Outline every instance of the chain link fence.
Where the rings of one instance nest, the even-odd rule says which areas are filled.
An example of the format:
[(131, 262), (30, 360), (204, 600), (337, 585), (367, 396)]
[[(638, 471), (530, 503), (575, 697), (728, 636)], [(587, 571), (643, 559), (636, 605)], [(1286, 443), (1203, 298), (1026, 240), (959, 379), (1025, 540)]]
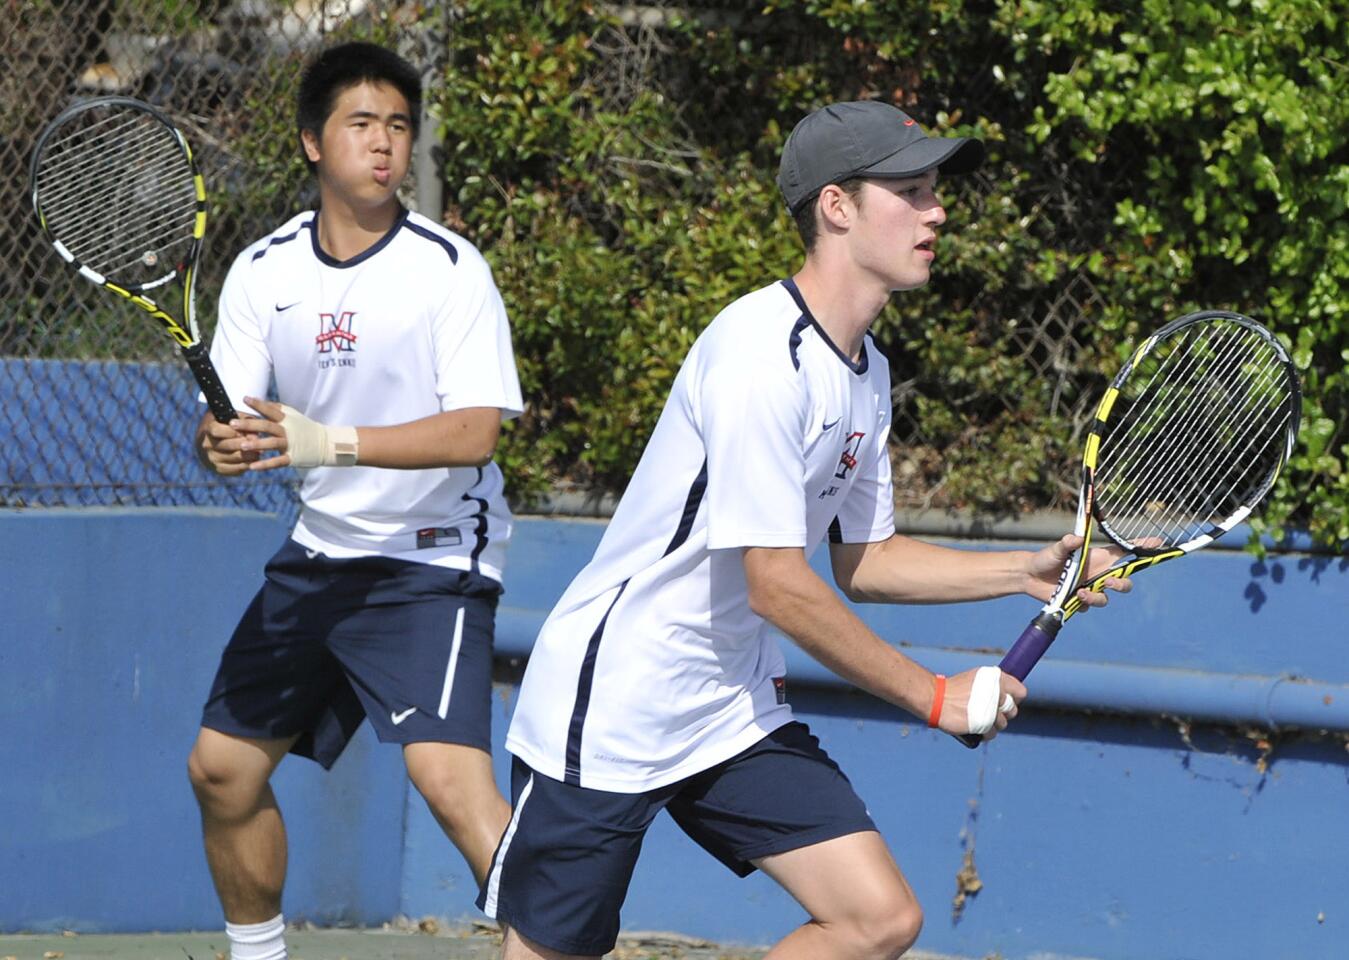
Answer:
[[(1023, 379), (1042, 390), (1033, 396), (1009, 395), (982, 379), (949, 376), (946, 370), (929, 368), (896, 378), (892, 388), (893, 412), (892, 450), (897, 508), (922, 511), (966, 508), (972, 499), (992, 511), (1075, 510), (1078, 493), (1075, 469), (1105, 383), (1098, 366), (1114, 345), (1113, 338), (1095, 327), (1107, 304), (1086, 270), (1071, 271), (1019, 298), (992, 286), (979, 289), (970, 302), (969, 313), (986, 319), (969, 332), (981, 348), (1034, 374)], [(947, 482), (965, 464), (1006, 455), (988, 444), (989, 437), (1011, 426), (1030, 428), (1024, 447), (1035, 459), (1037, 498), (1006, 504), (995, 489), (973, 490), (957, 482), (953, 490)], [(1072, 249), (1075, 229), (1043, 205), (1026, 218), (1040, 220), (1040, 227)], [(980, 199), (996, 192), (986, 175), (976, 174), (960, 187), (959, 203), (977, 207)], [(934, 405), (944, 409), (957, 421), (953, 430), (936, 430), (943, 418), (930, 415)]]
[[(415, 62), (429, 63), (446, 14), (414, 4), (345, 0), (5, 0), (7, 26), (0, 38), (0, 163), (26, 174), (31, 147), (44, 123), (77, 100), (111, 94), (134, 96), (162, 108), (179, 123), (193, 148), (209, 190), (207, 245), (196, 284), (196, 313), (206, 330), (212, 325), (219, 287), (236, 252), (315, 200), (299, 157), (291, 105), (302, 66), (319, 45), (338, 40), (363, 39), (391, 45)], [(292, 478), (232, 484), (213, 477), (185, 455), (197, 414), (195, 391), (175, 346), (154, 321), (74, 274), (48, 245), (31, 218), (26, 175), (0, 180), (0, 208), (9, 211), (10, 228), (0, 236), (0, 501), (13, 506), (160, 505), (228, 505), (285, 512), (293, 510)], [(409, 203), (416, 204), (415, 177), (407, 186)]]
[[(25, 174), (32, 145), (45, 122), (78, 99), (112, 93), (136, 96), (162, 108), (177, 120), (192, 144), (206, 180), (210, 205), (205, 255), (199, 270), (196, 312), (205, 330), (213, 323), (216, 293), (236, 252), (315, 199), (299, 153), (290, 105), (302, 66), (320, 45), (360, 38), (386, 44), (423, 67), (428, 87), (443, 75), (453, 4), (355, 0), (0, 0), (9, 22), (0, 37), (0, 162)], [(0, 506), (233, 506), (290, 513), (294, 510), (293, 481), (285, 476), (243, 484), (215, 479), (185, 454), (198, 413), (194, 388), (172, 342), (146, 317), (71, 272), (41, 236), (29, 213), (26, 174), (0, 179), (0, 205), (9, 212), (9, 229), (0, 234)], [(1081, 333), (1102, 303), (1086, 272), (1059, 279), (1050, 291), (1012, 310), (997, 292), (977, 293), (974, 307), (1003, 323), (999, 350), (1017, 352), (1053, 388), (1052, 415), (1079, 434), (1089, 421), (1095, 390), (1084, 389), (1082, 345), (1101, 346)], [(895, 379), (896, 484), (901, 507), (943, 507), (943, 465), (952, 455), (952, 438), (926, 435), (916, 406), (935, 393), (953, 409), (999, 402), (979, 388), (927, 376)], [(433, 137), (423, 134), (404, 202), (437, 218), (442, 210), (440, 168)], [(1062, 233), (1081, 229), (1071, 201), (1078, 188), (1037, 202), (1029, 229)], [(652, 26), (635, 13), (616, 27), (635, 41), (611, 57), (613, 70), (628, 69), (633, 48), (656, 57)], [(1067, 507), (1074, 493), (1066, 485), (1025, 509)], [(973, 178), (974, 201), (994, 188)]]

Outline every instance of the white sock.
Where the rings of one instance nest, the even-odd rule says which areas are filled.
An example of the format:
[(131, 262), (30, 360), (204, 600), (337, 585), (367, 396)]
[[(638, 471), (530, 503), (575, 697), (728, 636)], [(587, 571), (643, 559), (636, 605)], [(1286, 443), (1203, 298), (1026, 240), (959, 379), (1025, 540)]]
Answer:
[(225, 927), (231, 949), (231, 960), (286, 960), (287, 954), (284, 938), (284, 921), (281, 913), (271, 920), (254, 924), (234, 924), (226, 922)]

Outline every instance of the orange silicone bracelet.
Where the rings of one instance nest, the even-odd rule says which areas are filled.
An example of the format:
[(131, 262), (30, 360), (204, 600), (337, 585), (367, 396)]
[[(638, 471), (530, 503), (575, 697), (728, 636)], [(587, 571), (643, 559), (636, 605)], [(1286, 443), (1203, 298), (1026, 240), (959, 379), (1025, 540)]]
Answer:
[(935, 674), (935, 683), (934, 700), (928, 720), (928, 726), (933, 728), (937, 727), (941, 716), (947, 679), (945, 675)]

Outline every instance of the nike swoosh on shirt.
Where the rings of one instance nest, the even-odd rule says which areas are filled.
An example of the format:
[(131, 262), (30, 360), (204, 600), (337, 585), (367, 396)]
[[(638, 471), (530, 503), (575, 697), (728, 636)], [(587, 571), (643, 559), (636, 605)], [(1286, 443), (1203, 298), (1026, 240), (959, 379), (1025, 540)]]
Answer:
[(287, 305), (277, 304), (275, 308), (276, 312), (284, 312), (292, 308), (302, 301), (297, 301)]
[(400, 725), (409, 716), (417, 710), (414, 706), (400, 713), (391, 712), (390, 716), (391, 720), (394, 725)]
[(831, 422), (827, 422), (823, 424), (822, 428), (822, 432), (827, 432), (840, 422), (841, 417)]

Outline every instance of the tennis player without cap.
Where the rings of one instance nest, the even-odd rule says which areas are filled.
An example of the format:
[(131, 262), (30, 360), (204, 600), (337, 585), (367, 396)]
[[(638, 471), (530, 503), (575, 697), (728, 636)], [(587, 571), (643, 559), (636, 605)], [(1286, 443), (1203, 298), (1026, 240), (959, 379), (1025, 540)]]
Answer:
[[(944, 548), (896, 535), (887, 442), (891, 418), (888, 362), (866, 334), (891, 293), (927, 283), (945, 214), (936, 192), (938, 173), (966, 173), (982, 162), (983, 144), (963, 138), (929, 139), (911, 118), (885, 103), (829, 105), (798, 123), (784, 149), (778, 183), (803, 237), (807, 260), (797, 275), (749, 294), (722, 310), (692, 347), (629, 486), (593, 559), (572, 582), (541, 630), (524, 678), (506, 746), (514, 754), (512, 814), (478, 903), (508, 927), (505, 958), (600, 956), (615, 945), (621, 907), (644, 833), (659, 810), (666, 809), (689, 836), (740, 876), (761, 868), (801, 903), (812, 919), (774, 946), (770, 958), (890, 958), (902, 954), (918, 937), (922, 915), (914, 895), (849, 782), (786, 703), (783, 657), (767, 631), (773, 624), (839, 676), (950, 733), (997, 734), (1015, 715), (1026, 688), (994, 667), (938, 678), (871, 632), (808, 566), (807, 553), (828, 538), (835, 582), (854, 601), (920, 603), (975, 600), (1023, 592), (1046, 601), (1077, 541), (1071, 535), (1040, 551), (977, 552)], [(1102, 549), (1090, 558), (1098, 571), (1114, 554)]]
[[(288, 465), (301, 468), (303, 509), (290, 539), (267, 565), (266, 580), (229, 641), (210, 692), (188, 768), (201, 809), (207, 859), (224, 909), (233, 960), (280, 960), (285, 957), (281, 897), (286, 869), (286, 835), (268, 779), (288, 751), (330, 766), (367, 717), (381, 741), (400, 744), (410, 779), (481, 881), (510, 809), (495, 785), (489, 756), (493, 626), (511, 520), (493, 455), (502, 419), (519, 413), (522, 405), (505, 310), (485, 260), (467, 240), (400, 206), (396, 193), (407, 173), (420, 105), (420, 81), (413, 67), (380, 47), (357, 43), (327, 49), (310, 65), (301, 84), (298, 111), (300, 144), (318, 182), (320, 209), (302, 213), (240, 253), (225, 282), (211, 357), (240, 417), (225, 425), (206, 414), (195, 435), (202, 462), (226, 477)], [(263, 400), (273, 377), (280, 403)]]

